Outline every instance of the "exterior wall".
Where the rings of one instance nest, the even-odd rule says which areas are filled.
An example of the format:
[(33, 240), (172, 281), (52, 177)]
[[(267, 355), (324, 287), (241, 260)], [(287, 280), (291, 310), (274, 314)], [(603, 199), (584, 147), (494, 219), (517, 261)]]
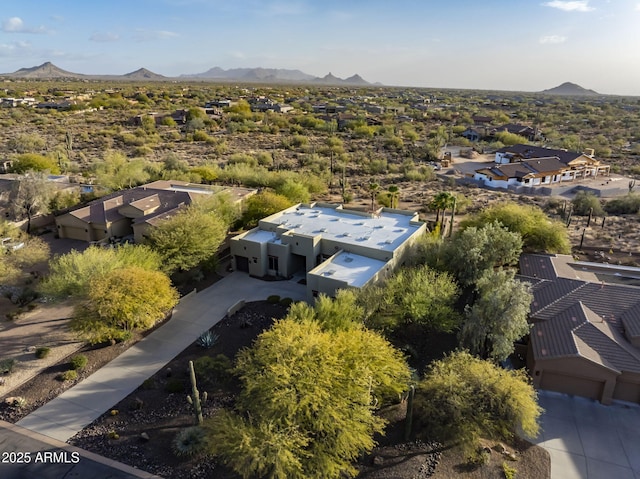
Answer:
[(497, 152), (495, 158), (495, 163), (502, 164), (506, 164), (510, 163), (509, 158), (508, 158), (506, 153), (503, 153)]
[(534, 388), (547, 389), (569, 394), (594, 398), (605, 404), (610, 404), (613, 398), (614, 390), (618, 373), (584, 359), (575, 357), (569, 358), (542, 360), (535, 361), (532, 372)]
[(331, 296), (335, 296), (336, 290), (348, 288), (349, 286), (346, 282), (334, 279), (335, 278), (325, 277), (313, 274), (307, 274), (307, 299), (310, 303), (316, 295), (322, 293)]
[(241, 238), (236, 237), (231, 239), (230, 248), (232, 259), (232, 265), (235, 270), (237, 267), (234, 256), (240, 256), (248, 258), (249, 262), (249, 275), (257, 277), (262, 277), (267, 275), (268, 258), (267, 253), (267, 244), (245, 240), (244, 242)]
[(640, 403), (640, 374), (624, 372), (617, 378), (617, 380), (613, 394), (613, 399), (636, 403)]

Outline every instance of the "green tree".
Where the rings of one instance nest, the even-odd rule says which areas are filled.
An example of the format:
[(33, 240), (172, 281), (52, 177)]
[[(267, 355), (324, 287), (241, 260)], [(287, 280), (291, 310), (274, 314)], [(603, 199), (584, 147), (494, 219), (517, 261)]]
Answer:
[(592, 192), (584, 191), (578, 191), (572, 201), (573, 213), (582, 216), (588, 216), (591, 211), (594, 216), (604, 216), (604, 210), (599, 198), (595, 196)]
[(49, 274), (40, 284), (38, 288), (44, 295), (60, 298), (72, 296), (77, 297), (86, 297), (89, 292), (90, 282), (95, 278), (106, 274), (116, 269), (135, 266), (151, 271), (159, 271), (161, 264), (161, 257), (147, 246), (126, 244), (113, 249), (103, 248), (92, 246), (81, 252), (73, 250), (69, 253), (54, 257), (49, 263)]
[(41, 172), (47, 172), (51, 174), (60, 174), (60, 168), (57, 161), (50, 157), (32, 153), (26, 153), (18, 156), (12, 163), (11, 170), (14, 173), (23, 174), (30, 171)]
[(154, 226), (149, 232), (148, 244), (161, 255), (163, 270), (169, 273), (177, 271), (186, 271), (199, 265), (214, 266), (218, 249), (226, 237), (228, 226), (223, 219), (214, 213), (210, 213), (198, 207), (189, 206)]
[(533, 298), (528, 285), (515, 279), (513, 271), (501, 270), (495, 271), (489, 270), (476, 282), (477, 298), (473, 305), (465, 307), (465, 320), (460, 333), (461, 342), (464, 347), (469, 349), (472, 354), (498, 362), (506, 360), (514, 351), (514, 343), (525, 336), (529, 331), (528, 315)]
[(530, 252), (561, 253), (570, 253), (570, 243), (565, 225), (561, 222), (552, 220), (538, 206), (523, 205), (512, 202), (504, 202), (487, 207), (480, 212), (462, 221), (460, 227), (480, 226), (497, 221), (510, 231), (519, 233), (522, 237), (524, 250)]
[(450, 275), (433, 270), (427, 266), (422, 265), (414, 268), (401, 268), (381, 286), (371, 286), (364, 289), (361, 293), (359, 303), (366, 311), (367, 323), (375, 329), (392, 330), (402, 325), (411, 324), (419, 324), (436, 331), (452, 331), (459, 323), (460, 317), (454, 308), (459, 292), (457, 285)]
[(54, 212), (68, 208), (79, 204), (81, 200), (79, 191), (73, 190), (75, 191), (57, 191), (51, 198), (49, 202), (49, 209)]
[(94, 169), (98, 184), (104, 188), (112, 191), (116, 191), (136, 186), (144, 183), (149, 180), (150, 176), (147, 170), (147, 162), (141, 159), (137, 159), (129, 160), (121, 153), (111, 151), (106, 153), (103, 161), (97, 164)]
[(307, 302), (299, 302), (291, 304), (287, 317), (290, 319), (300, 322), (311, 320), (318, 322), (321, 328), (325, 331), (346, 331), (359, 328), (362, 326), (364, 310), (358, 303), (358, 295), (355, 290), (349, 289), (339, 289), (335, 298), (331, 298), (323, 294), (319, 296), (312, 307)]
[(0, 248), (0, 284), (8, 285), (9, 284), (16, 286), (23, 285), (27, 275), (26, 272), (36, 264), (46, 262), (49, 256), (49, 248), (47, 244), (39, 238), (35, 237), (29, 237), (17, 229), (8, 229), (4, 232), (4, 228), (0, 224), (0, 232), (2, 238), (10, 238), (13, 244), (23, 243), (24, 247), (14, 250), (11, 248), (6, 249)]
[(375, 202), (376, 194), (380, 187), (380, 186), (377, 182), (371, 181), (368, 186), (368, 190), (370, 195), (371, 195), (371, 211), (375, 211)]
[(399, 187), (396, 185), (390, 185), (388, 188), (388, 192), (390, 200), (390, 207), (393, 208), (397, 208), (398, 206), (399, 194)]
[(417, 425), (431, 437), (447, 444), (460, 442), (469, 452), (477, 446), (479, 438), (510, 440), (519, 429), (528, 437), (536, 437), (539, 430), (539, 418), (542, 411), (537, 402), (537, 394), (524, 370), (506, 370), (490, 362), (475, 357), (466, 352), (455, 352), (441, 360), (432, 363), (424, 378), (417, 387), (414, 408)]
[(257, 225), (259, 220), (289, 207), (294, 204), (290, 199), (284, 196), (274, 193), (268, 191), (264, 191), (248, 198), (246, 202), (246, 208), (242, 218), (243, 222), (246, 226), (252, 227)]
[(276, 193), (289, 199), (293, 203), (310, 203), (310, 194), (308, 188), (303, 184), (292, 179), (287, 179), (275, 188)]
[(258, 337), (252, 348), (241, 351), (237, 358), (236, 372), (242, 383), (242, 389), (235, 412), (222, 411), (207, 422), (211, 451), (244, 478), (261, 477), (296, 479), (308, 478), (329, 479), (357, 475), (352, 463), (364, 452), (370, 451), (374, 445), (373, 435), (384, 430), (385, 421), (374, 413), (377, 400), (403, 391), (409, 379), (409, 371), (400, 353), (378, 334), (362, 328), (332, 331), (324, 331), (318, 321), (283, 319)]
[(454, 203), (455, 199), (454, 195), (448, 192), (441, 192), (436, 194), (432, 201), (428, 204), (431, 209), (436, 211), (436, 223), (438, 223), (440, 219), (440, 215), (442, 212), (443, 219), (446, 210), (451, 207)]
[(93, 344), (114, 339), (127, 339), (133, 332), (147, 330), (164, 318), (169, 310), (177, 303), (179, 296), (168, 277), (162, 273), (133, 266), (113, 270), (103, 275), (93, 277), (90, 281), (87, 299), (75, 308), (74, 315), (69, 327)]
[(27, 233), (31, 232), (31, 222), (33, 217), (39, 214), (44, 214), (48, 213), (50, 200), (54, 194), (54, 187), (44, 174), (37, 172), (30, 172), (15, 179), (10, 194), (10, 198), (11, 208), (16, 218), (27, 218)]
[(445, 248), (445, 264), (463, 286), (473, 285), (488, 270), (502, 266), (511, 266), (517, 264), (519, 257), (522, 252), (523, 242), (519, 233), (509, 231), (496, 221), (484, 225), (479, 228), (472, 226), (468, 227), (456, 235), (452, 241)]
[(45, 139), (36, 134), (21, 133), (23, 134), (18, 134), (9, 139), (7, 145), (9, 149), (18, 153), (30, 153), (42, 151), (46, 145)]
[(528, 144), (528, 139), (520, 135), (512, 133), (505, 131), (501, 131), (495, 134), (495, 138), (505, 146), (510, 146), (518, 144)]

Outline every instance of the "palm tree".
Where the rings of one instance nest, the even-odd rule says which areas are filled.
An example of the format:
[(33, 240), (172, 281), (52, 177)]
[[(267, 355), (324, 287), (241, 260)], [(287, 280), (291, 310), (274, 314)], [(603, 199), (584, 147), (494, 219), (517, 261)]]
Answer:
[(395, 185), (392, 185), (388, 187), (388, 193), (390, 201), (390, 207), (393, 208), (397, 208), (398, 204), (399, 196), (399, 187)]
[(371, 195), (371, 211), (373, 212), (375, 209), (375, 200), (376, 192), (377, 192), (379, 188), (379, 184), (378, 184), (373, 181), (370, 183), (368, 188)]
[(440, 214), (442, 211), (443, 218), (444, 220), (444, 214), (447, 208), (449, 208), (455, 201), (455, 197), (451, 193), (447, 192), (439, 192), (433, 199), (429, 205), (430, 209), (436, 210), (436, 223), (438, 223), (440, 219)]

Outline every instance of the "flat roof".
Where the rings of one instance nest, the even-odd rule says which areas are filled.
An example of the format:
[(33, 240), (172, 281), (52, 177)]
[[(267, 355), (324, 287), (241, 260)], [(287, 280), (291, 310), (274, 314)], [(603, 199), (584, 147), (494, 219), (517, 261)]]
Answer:
[(386, 262), (354, 254), (341, 251), (331, 257), (319, 265), (308, 273), (318, 276), (326, 277), (345, 282), (351, 286), (358, 287), (362, 287), (370, 280), (386, 265)]
[(243, 239), (259, 243), (274, 242), (278, 241), (275, 232), (272, 232), (258, 229), (254, 229), (246, 233), (243, 237)]
[(420, 227), (422, 223), (412, 223), (413, 214), (404, 214), (385, 211), (378, 215), (365, 216), (346, 210), (325, 206), (310, 205), (312, 206), (299, 205), (294, 206), (268, 217), (261, 221), (280, 227), (298, 234), (313, 236), (321, 235), (323, 239), (329, 239), (348, 245), (364, 246), (386, 251), (393, 251), (405, 242)]

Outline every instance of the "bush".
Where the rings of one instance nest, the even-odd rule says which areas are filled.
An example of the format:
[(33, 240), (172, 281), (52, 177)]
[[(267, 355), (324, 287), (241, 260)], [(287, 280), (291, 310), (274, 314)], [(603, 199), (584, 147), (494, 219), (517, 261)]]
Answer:
[(287, 298), (282, 298), (279, 303), (280, 305), (285, 307), (289, 307), (293, 302), (292, 298), (286, 297)]
[(194, 370), (198, 377), (198, 379), (206, 383), (210, 384), (215, 382), (223, 384), (228, 384), (233, 376), (232, 370), (233, 368), (233, 364), (229, 358), (223, 354), (219, 354), (213, 358), (209, 356), (204, 356), (199, 358), (194, 361)]
[(11, 358), (10, 359), (6, 359), (0, 360), (0, 374), (11, 374), (17, 362), (15, 359)]
[(211, 348), (216, 343), (219, 338), (219, 336), (215, 334), (210, 331), (204, 331), (200, 336), (196, 342), (197, 346), (203, 347), (207, 349)]
[(60, 381), (64, 382), (67, 381), (72, 381), (77, 379), (78, 375), (77, 371), (73, 369), (71, 369), (59, 374), (56, 378)]
[(193, 426), (182, 430), (177, 434), (172, 443), (173, 452), (180, 457), (190, 457), (201, 454), (205, 451), (207, 444), (206, 433), (200, 426)]
[(48, 347), (38, 347), (35, 352), (35, 354), (36, 358), (41, 359), (47, 357), (50, 352), (51, 349)]
[(271, 304), (275, 304), (279, 303), (280, 299), (280, 296), (278, 295), (271, 295), (267, 298), (267, 302), (268, 302)]
[(607, 202), (604, 207), (607, 213), (619, 215), (620, 214), (637, 214), (640, 210), (640, 195), (631, 193), (623, 197), (613, 199)]
[(506, 479), (515, 479), (517, 471), (518, 470), (510, 466), (505, 462), (503, 462), (502, 467), (505, 478)]
[(73, 356), (70, 361), (70, 366), (72, 370), (74, 370), (78, 371), (84, 369), (87, 364), (88, 360), (86, 356), (82, 354), (78, 354), (78, 355)]
[(182, 380), (178, 379), (172, 379), (166, 384), (165, 389), (168, 393), (180, 393), (184, 391), (185, 387), (184, 383)]

